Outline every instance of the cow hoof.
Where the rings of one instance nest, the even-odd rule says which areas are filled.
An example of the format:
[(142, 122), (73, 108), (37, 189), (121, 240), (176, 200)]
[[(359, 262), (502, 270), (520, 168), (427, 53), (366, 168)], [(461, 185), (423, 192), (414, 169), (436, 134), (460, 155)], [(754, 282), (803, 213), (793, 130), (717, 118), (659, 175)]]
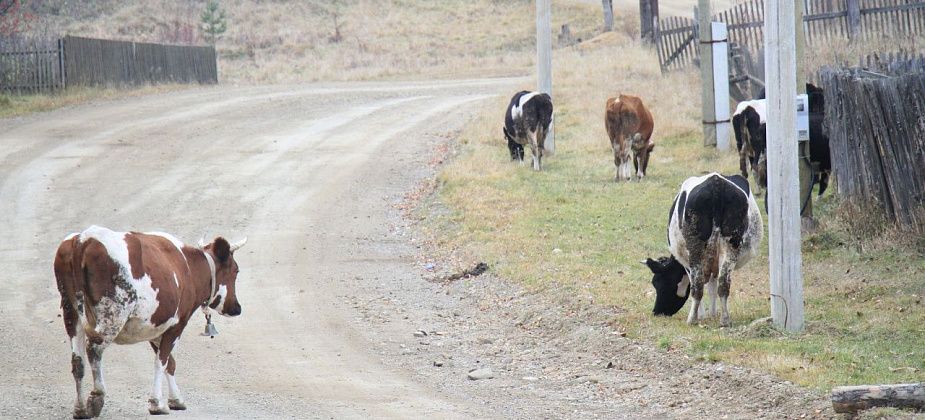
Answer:
[(96, 391), (92, 391), (89, 396), (87, 403), (88, 411), (91, 417), (99, 417), (100, 414), (104, 405), (104, 394), (100, 392)]
[(168, 407), (172, 410), (180, 411), (182, 410), (186, 410), (186, 406), (181, 400), (175, 399), (169, 399), (168, 402)]
[(88, 419), (92, 418), (92, 417), (86, 408), (75, 408), (73, 415), (74, 420), (75, 419)]
[(169, 414), (168, 408), (161, 406), (159, 400), (153, 399), (149, 399), (149, 406), (148, 410), (151, 415), (165, 415)]

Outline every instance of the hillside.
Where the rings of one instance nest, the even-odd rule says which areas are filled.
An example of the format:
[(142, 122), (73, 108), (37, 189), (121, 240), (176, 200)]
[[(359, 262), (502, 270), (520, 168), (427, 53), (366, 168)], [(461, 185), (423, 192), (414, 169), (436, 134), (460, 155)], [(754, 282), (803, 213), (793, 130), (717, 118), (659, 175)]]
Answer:
[[(534, 2), (523, 0), (419, 1), (415, 0), (291, 1), (265, 2), (254, 0), (222, 1), (227, 14), (227, 32), (217, 42), (222, 80), (226, 82), (279, 82), (397, 78), (414, 75), (443, 76), (494, 76), (527, 74), (534, 58)], [(204, 43), (197, 26), (205, 1), (100, 1), (77, 4), (61, 1), (33, 2), (37, 18), (32, 31), (48, 38), (65, 34), (118, 39), (173, 43)], [(600, 5), (575, 1), (555, 1), (553, 27), (557, 34), (562, 24), (568, 24), (574, 37), (587, 39), (599, 32), (602, 23)], [(623, 14), (618, 12), (618, 28), (622, 28)]]

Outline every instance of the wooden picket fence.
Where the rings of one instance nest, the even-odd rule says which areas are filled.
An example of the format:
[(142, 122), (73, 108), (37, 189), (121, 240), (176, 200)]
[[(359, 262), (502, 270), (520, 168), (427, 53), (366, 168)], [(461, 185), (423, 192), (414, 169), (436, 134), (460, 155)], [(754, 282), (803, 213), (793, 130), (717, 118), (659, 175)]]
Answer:
[(864, 212), (881, 211), (887, 220), (894, 220), (898, 229), (925, 235), (925, 167), (925, 126), (921, 122), (921, 113), (925, 106), (925, 56), (911, 57), (901, 56), (892, 60), (868, 59), (864, 68), (825, 68), (818, 73), (822, 87), (826, 92), (824, 125), (830, 140), (833, 168), (839, 195)]
[(0, 39), (0, 93), (29, 94), (60, 89), (64, 87), (63, 66), (60, 40), (54, 41), (35, 39), (23, 39)]
[[(804, 0), (804, 29), (808, 44), (820, 43), (833, 38), (846, 39), (872, 39), (886, 36), (897, 37), (925, 33), (925, 0)], [(697, 44), (697, 18), (692, 19), (682, 18), (668, 18), (659, 20), (656, 29), (657, 52), (662, 72), (686, 67), (696, 62), (699, 55)], [(739, 46), (753, 57), (762, 55), (764, 44), (764, 0), (747, 0), (736, 4), (733, 8), (714, 14), (712, 20), (726, 23), (730, 44)]]
[(217, 59), (214, 46), (183, 46), (108, 40), (67, 36), (61, 39), (49, 42), (0, 42), (0, 92), (21, 94), (51, 91), (71, 86), (117, 86), (164, 83), (193, 83), (208, 84), (217, 83)]

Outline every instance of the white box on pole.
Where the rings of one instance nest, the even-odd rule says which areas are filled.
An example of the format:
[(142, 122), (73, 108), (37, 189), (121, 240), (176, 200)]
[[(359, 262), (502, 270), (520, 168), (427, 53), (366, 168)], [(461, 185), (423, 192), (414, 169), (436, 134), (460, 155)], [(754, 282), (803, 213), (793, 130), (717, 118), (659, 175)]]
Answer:
[(724, 151), (729, 150), (730, 111), (729, 106), (728, 45), (726, 24), (722, 22), (711, 22), (714, 97), (715, 120), (717, 149)]
[(796, 96), (796, 111), (797, 141), (809, 141), (809, 112), (808, 95), (804, 94), (800, 94)]

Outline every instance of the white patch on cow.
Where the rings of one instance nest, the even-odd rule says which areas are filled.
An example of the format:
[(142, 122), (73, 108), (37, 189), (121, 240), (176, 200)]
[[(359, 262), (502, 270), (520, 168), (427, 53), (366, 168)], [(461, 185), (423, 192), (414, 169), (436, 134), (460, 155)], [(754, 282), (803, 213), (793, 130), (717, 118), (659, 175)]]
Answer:
[(641, 169), (637, 171), (636, 176), (641, 179), (644, 178), (645, 175), (642, 173)]
[(130, 344), (150, 340), (160, 335), (179, 321), (176, 317), (170, 319), (162, 325), (156, 326), (152, 323), (152, 318), (159, 305), (157, 298), (158, 290), (153, 287), (150, 276), (145, 274), (139, 278), (133, 278), (125, 232), (117, 232), (97, 226), (92, 226), (80, 234), (80, 241), (84, 242), (92, 238), (100, 242), (106, 249), (109, 256), (119, 268), (119, 276), (123, 280), (115, 283), (115, 294), (111, 297), (105, 296), (93, 309), (97, 315), (95, 331), (102, 336), (119, 344)]
[(227, 289), (226, 285), (220, 285), (217, 290), (214, 296), (210, 301), (210, 305), (215, 299), (218, 299), (218, 305), (216, 305), (214, 310), (220, 314), (226, 316), (222, 311), (225, 299), (227, 295)]
[(175, 376), (168, 373), (166, 373), (167, 381), (168, 382), (169, 396), (170, 400), (175, 400), (181, 403), (183, 402), (183, 400), (179, 390), (179, 388), (176, 382)]
[(632, 178), (633, 169), (632, 166), (632, 162), (629, 160), (625, 160), (621, 165), (617, 167), (617, 177), (622, 180), (628, 180)]
[(165, 374), (166, 364), (162, 364), (158, 356), (156, 354), (155, 359), (154, 380), (151, 397), (151, 408), (158, 408), (166, 410), (167, 409), (166, 405), (162, 401), (163, 378)]
[(176, 286), (179, 290), (179, 284), (178, 277), (174, 271), (173, 276), (173, 278)]
[(690, 280), (688, 274), (684, 274), (681, 281), (679, 283), (676, 292), (677, 296), (682, 298), (687, 295), (687, 288), (690, 284)]
[(534, 97), (541, 94), (540, 92), (531, 92), (521, 96), (519, 100), (515, 106), (511, 110), (511, 115), (512, 119), (516, 120), (520, 119), (523, 113), (523, 108), (524, 104)]
[(766, 99), (757, 99), (755, 100), (743, 101), (738, 103), (735, 111), (733, 115), (734, 116), (741, 114), (748, 106), (752, 107), (759, 116), (760, 120), (760, 123), (766, 123), (767, 110), (766, 109)]

